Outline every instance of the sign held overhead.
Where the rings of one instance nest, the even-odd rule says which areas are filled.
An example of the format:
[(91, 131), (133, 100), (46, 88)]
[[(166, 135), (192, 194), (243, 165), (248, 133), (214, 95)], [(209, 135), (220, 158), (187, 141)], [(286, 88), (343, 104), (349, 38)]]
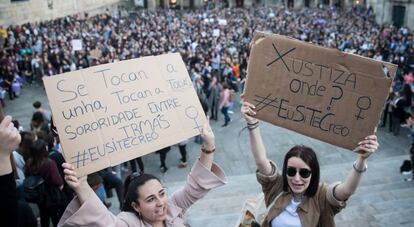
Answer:
[(118, 164), (177, 143), (200, 133), (202, 125), (207, 121), (185, 66), (179, 54), (166, 54), (158, 56), (153, 56), (97, 66), (44, 79), (47, 94), (62, 144), (66, 161), (73, 164), (80, 176), (88, 174), (110, 166)]
[(256, 106), (257, 118), (317, 139), (348, 149), (354, 149), (364, 137), (375, 133), (377, 125), (391, 85), (393, 77), (397, 69), (396, 65), (342, 52), (338, 50), (321, 47), (279, 35), (257, 32), (254, 36), (252, 43), (248, 67), (248, 75), (245, 90), (245, 99)]

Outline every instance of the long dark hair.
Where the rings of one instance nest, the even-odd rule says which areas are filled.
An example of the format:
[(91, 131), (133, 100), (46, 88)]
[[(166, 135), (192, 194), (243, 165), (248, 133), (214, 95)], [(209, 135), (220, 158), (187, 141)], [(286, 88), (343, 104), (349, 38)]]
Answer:
[(41, 166), (48, 161), (49, 154), (47, 148), (47, 143), (42, 139), (38, 139), (32, 144), (31, 149), (31, 156), (29, 160), (29, 164), (31, 167), (32, 172), (36, 172), (40, 170)]
[(19, 152), (23, 157), (26, 163), (27, 162), (31, 156), (31, 148), (35, 140), (35, 136), (34, 134), (30, 132), (24, 131), (25, 132), (21, 132), (21, 142), (19, 148)]
[(286, 193), (289, 191), (289, 186), (287, 180), (287, 172), (286, 174), (287, 164), (288, 160), (292, 157), (297, 157), (304, 161), (310, 168), (312, 173), (310, 182), (309, 187), (305, 190), (305, 195), (311, 197), (315, 195), (318, 189), (320, 177), (320, 169), (317, 157), (314, 151), (310, 148), (306, 146), (298, 145), (290, 149), (286, 155), (284, 160), (282, 176), (283, 176), (283, 189)]
[(159, 183), (160, 181), (158, 178), (153, 175), (149, 174), (143, 174), (139, 175), (134, 173), (126, 177), (124, 184), (124, 192), (126, 192), (124, 196), (124, 202), (122, 207), (122, 211), (124, 211), (136, 213), (132, 206), (132, 202), (140, 203), (138, 202), (139, 194), (139, 188), (147, 182), (151, 180), (157, 180)]

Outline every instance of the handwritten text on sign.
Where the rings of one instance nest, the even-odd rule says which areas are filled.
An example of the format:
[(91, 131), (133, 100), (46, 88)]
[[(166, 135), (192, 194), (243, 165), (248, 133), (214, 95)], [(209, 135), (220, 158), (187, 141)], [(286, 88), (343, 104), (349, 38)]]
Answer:
[(136, 59), (98, 66), (47, 78), (44, 80), (54, 119), (57, 126), (67, 162), (73, 163), (81, 176), (146, 154), (167, 146), (172, 145), (200, 133), (201, 127), (206, 119), (183, 62), (179, 54), (167, 54)]
[(337, 50), (320, 47), (281, 36), (262, 33), (256, 33), (253, 43), (249, 64), (245, 96), (248, 101), (255, 105), (259, 118), (272, 123), (344, 148), (352, 149), (356, 147), (358, 142), (366, 136), (374, 133), (377, 124), (391, 84), (392, 78), (384, 74), (383, 67), (387, 67), (393, 76), (396, 69), (395, 65), (376, 61), (354, 55), (342, 53)]

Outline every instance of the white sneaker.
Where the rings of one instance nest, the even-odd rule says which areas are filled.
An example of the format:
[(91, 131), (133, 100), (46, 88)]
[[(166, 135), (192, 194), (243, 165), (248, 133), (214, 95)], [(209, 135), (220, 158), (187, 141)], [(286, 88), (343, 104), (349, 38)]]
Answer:
[(407, 178), (406, 178), (403, 180), (408, 182), (413, 180), (413, 179), (412, 175), (411, 177)]

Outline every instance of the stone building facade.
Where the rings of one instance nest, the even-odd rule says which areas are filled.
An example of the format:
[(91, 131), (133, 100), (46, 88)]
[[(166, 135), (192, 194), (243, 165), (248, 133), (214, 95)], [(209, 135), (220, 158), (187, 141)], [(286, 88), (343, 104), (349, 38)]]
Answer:
[(111, 9), (121, 2), (123, 0), (0, 0), (0, 25), (7, 26), (11, 24), (21, 24), (31, 22), (42, 21), (62, 17), (68, 15), (72, 15), (81, 12), (88, 12), (92, 14), (104, 11), (106, 9)]

